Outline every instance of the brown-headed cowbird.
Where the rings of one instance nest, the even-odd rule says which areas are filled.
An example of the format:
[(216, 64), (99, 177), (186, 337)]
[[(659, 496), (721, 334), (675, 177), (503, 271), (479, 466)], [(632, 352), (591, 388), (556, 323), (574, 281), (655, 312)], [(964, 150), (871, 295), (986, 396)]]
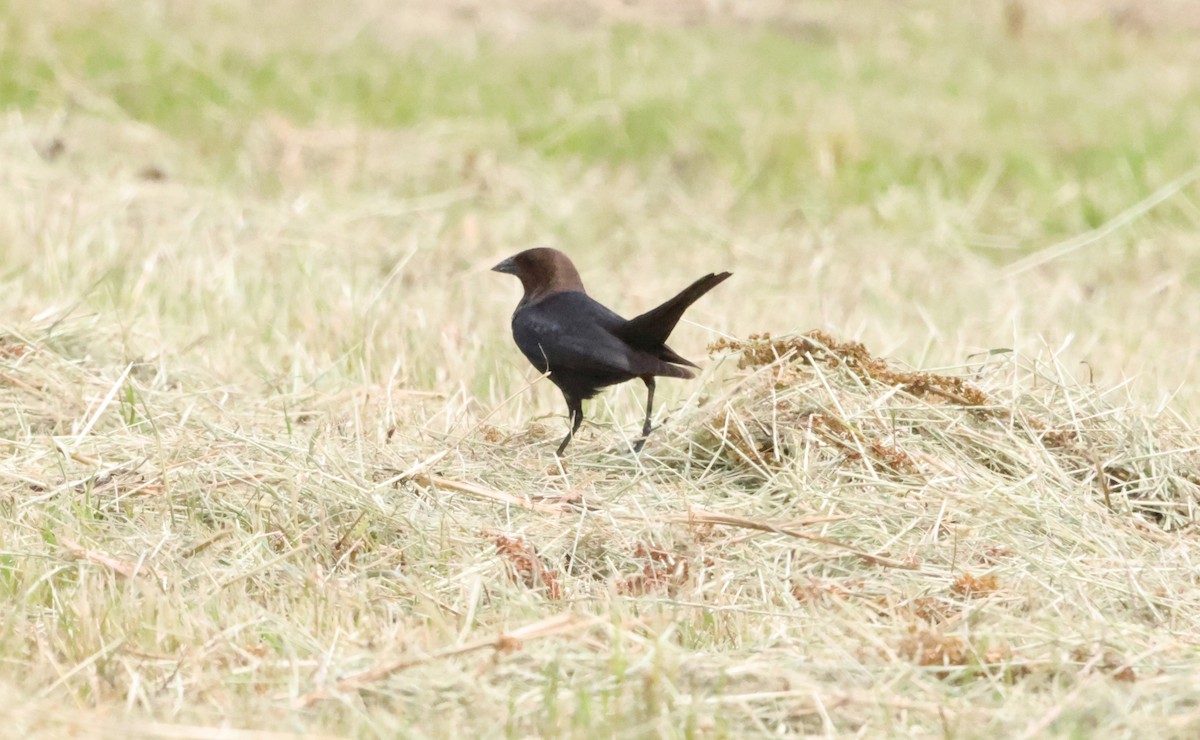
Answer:
[(634, 451), (639, 453), (650, 430), (656, 376), (684, 378), (695, 377), (684, 365), (698, 367), (666, 346), (665, 342), (686, 309), (703, 295), (730, 276), (729, 272), (706, 275), (665, 303), (628, 321), (587, 295), (578, 272), (566, 254), (551, 248), (534, 248), (519, 253), (497, 264), (492, 270), (519, 277), (525, 292), (512, 317), (512, 332), (517, 345), (533, 365), (561, 389), (568, 406), (570, 429), (555, 453), (561, 455), (583, 421), (582, 401), (594, 397), (601, 388), (640, 377), (648, 389), (645, 422)]

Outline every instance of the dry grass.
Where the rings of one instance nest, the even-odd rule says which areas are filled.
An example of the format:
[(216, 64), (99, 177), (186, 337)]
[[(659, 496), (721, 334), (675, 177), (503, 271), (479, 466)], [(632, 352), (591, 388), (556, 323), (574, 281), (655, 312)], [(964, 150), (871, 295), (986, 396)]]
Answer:
[[(1093, 177), (1074, 170), (1094, 131), (1060, 127), (1048, 149), (914, 78), (898, 118), (916, 127), (878, 126), (866, 111), (895, 102), (862, 77), (863, 91), (817, 90), (798, 167), (829, 196), (788, 205), (729, 163), (635, 147), (563, 154), (485, 112), (382, 126), (369, 113), (315, 108), (312, 122), (259, 103), (251, 86), (190, 129), (182, 112), (129, 113), (134, 66), (91, 77), (66, 65), (46, 85), (71, 101), (11, 102), (0, 127), (0, 518), (0, 589), (7, 605), (0, 634), (0, 716), (14, 735), (108, 737), (678, 735), (1192, 736), (1200, 729), (1196, 507), (1200, 504), (1200, 396), (1192, 385), (1200, 355), (1195, 171), (1153, 158), (1200, 124), (1185, 114), (1118, 172), (1100, 152)], [(706, 270), (733, 269), (735, 277), (696, 306), (672, 344), (707, 368), (697, 381), (661, 385), (658, 427), (640, 458), (630, 453), (639, 419), (636, 388), (597, 398), (566, 460), (551, 455), (564, 427), (560, 397), (525, 366), (506, 334), (516, 287), (486, 268), (516, 248), (551, 241), (574, 254), (594, 295), (632, 314)], [(789, 44), (826, 43), (854, 70), (908, 46), (967, 64), (974, 46), (933, 43), (979, 22), (1016, 58), (1098, 46), (1137, 72), (1111, 76), (1093, 49), (1063, 62), (1155, 112), (1192, 94), (1175, 72), (1195, 51), (1145, 10), (1135, 26), (1108, 11), (1077, 17), (1059, 7), (982, 14), (845, 15), (819, 4), (771, 10)], [(376, 21), (396, 46), (445, 38), (455, 50), (494, 38), (603, 51), (621, 32), (533, 2), (438, 14), (426, 25), (363, 0), (336, 17), (290, 17), (288, 2), (246, 12), (217, 4), (162, 5), (165, 18), (118, 3), (143, 28), (170, 30), (163, 47), (218, 83), (222, 73), (193, 41), (264, 56), (322, 43), (351, 49)], [(757, 34), (765, 18), (677, 4), (588, 4), (585, 13), (646, 25), (638, 54), (663, 47), (708, 74), (734, 63), (711, 33)], [(28, 58), (70, 58), (72, 4), (50, 2), (45, 13), (17, 4), (10, 18)], [(750, 171), (765, 172), (786, 117), (766, 108), (713, 113), (740, 121)], [(1002, 150), (974, 179), (886, 159), (906, 135), (914, 147), (958, 152), (938, 166)], [(619, 112), (673, 88), (675, 77), (647, 68), (613, 88), (606, 105)], [(875, 190), (856, 158), (911, 175)], [(975, 58), (974, 74), (1002, 89), (1014, 80)], [(1109, 109), (1081, 95), (1085, 124)], [(1028, 73), (1029, 95), (1063, 95)], [(258, 42), (245, 19), (272, 22)], [(687, 105), (673, 119), (689, 137)]]

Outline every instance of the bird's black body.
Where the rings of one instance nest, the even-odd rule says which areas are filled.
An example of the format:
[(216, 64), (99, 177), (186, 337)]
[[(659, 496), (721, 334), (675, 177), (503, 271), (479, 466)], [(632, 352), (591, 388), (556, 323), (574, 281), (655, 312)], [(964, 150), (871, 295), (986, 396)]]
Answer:
[(581, 291), (557, 293), (535, 303), (518, 307), (512, 318), (513, 337), (522, 352), (540, 372), (550, 372), (549, 378), (570, 398), (591, 399), (603, 387), (646, 376), (690, 377), (691, 373), (668, 362), (682, 360), (664, 344), (642, 348), (633, 346), (619, 337), (618, 332), (629, 322)]
[(583, 420), (582, 401), (593, 397), (602, 388), (640, 377), (648, 387), (648, 397), (643, 436), (634, 449), (639, 451), (649, 431), (656, 377), (692, 378), (694, 373), (680, 365), (697, 367), (664, 344), (685, 310), (707, 292), (731, 275), (727, 272), (705, 276), (662, 305), (628, 321), (587, 295), (573, 265), (565, 255), (549, 248), (525, 251), (503, 262), (494, 269), (520, 276), (526, 292), (512, 317), (512, 334), (523, 355), (563, 391), (573, 426), (557, 451), (561, 454)]

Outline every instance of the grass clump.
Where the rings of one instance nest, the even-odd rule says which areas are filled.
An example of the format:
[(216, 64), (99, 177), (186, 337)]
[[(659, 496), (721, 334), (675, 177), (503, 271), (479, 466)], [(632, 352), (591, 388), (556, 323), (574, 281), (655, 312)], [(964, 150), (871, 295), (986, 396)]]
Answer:
[[(925, 486), (949, 473), (981, 481), (998, 473), (1011, 484), (1045, 476), (1050, 462), (1058, 482), (1069, 487), (1062, 495), (1077, 495), (1090, 489), (1112, 510), (1136, 511), (1167, 529), (1192, 526), (1200, 496), (1200, 459), (1187, 431), (1167, 421), (1151, 420), (1104, 403), (1102, 392), (1049, 376), (1012, 358), (969, 368), (974, 377), (902, 370), (869, 353), (860, 342), (839, 342), (822, 331), (774, 340), (768, 335), (753, 335), (746, 341), (722, 339), (709, 346), (710, 353), (733, 352), (740, 369), (755, 369), (742, 390), (708, 424), (702, 447), (721, 446), (729, 460), (765, 473), (803, 458), (806, 475), (822, 460), (833, 469), (832, 477), (848, 475), (847, 464), (858, 468), (862, 477), (878, 478), (881, 473), (912, 485)], [(986, 382), (996, 390), (985, 391), (979, 383)]]

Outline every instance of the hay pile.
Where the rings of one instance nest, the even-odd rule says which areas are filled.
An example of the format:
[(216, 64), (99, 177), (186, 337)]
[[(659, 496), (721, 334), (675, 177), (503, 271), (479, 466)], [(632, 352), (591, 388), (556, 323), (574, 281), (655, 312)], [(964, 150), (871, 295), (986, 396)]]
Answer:
[(1008, 354), (992, 355), (967, 375), (898, 370), (857, 342), (841, 342), (821, 331), (777, 339), (757, 334), (745, 341), (721, 340), (710, 346), (710, 353), (733, 352), (744, 375), (696, 437), (696, 444), (754, 475), (769, 478), (786, 469), (802, 471), (816, 486), (874, 482), (911, 491), (1025, 486), (1055, 496), (1101, 501), (1114, 513), (1135, 514), (1169, 531), (1194, 523), (1200, 498), (1200, 446), (1195, 434), (1169, 418), (1144, 417), (1136, 408), (1118, 406), (1105, 392), (1046, 374), (1057, 369), (1031, 366)]

